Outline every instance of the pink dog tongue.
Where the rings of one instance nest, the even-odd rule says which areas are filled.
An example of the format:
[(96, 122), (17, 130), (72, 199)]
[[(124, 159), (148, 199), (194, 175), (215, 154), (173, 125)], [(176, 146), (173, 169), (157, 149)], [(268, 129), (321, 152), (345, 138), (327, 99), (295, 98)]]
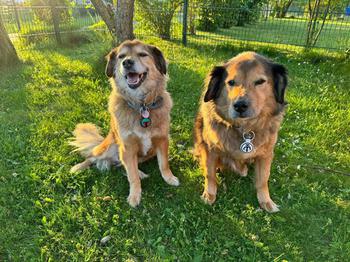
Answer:
[(128, 83), (133, 84), (134, 84), (138, 83), (139, 79), (139, 74), (135, 73), (128, 73), (127, 78)]

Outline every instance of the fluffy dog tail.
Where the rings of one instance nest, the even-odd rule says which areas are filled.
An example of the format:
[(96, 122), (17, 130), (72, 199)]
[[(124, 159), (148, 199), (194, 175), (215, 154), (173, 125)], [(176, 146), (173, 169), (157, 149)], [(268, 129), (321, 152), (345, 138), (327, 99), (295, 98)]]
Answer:
[(73, 132), (74, 138), (68, 143), (76, 148), (73, 152), (79, 152), (86, 160), (76, 165), (71, 168), (70, 172), (73, 173), (83, 170), (89, 167), (90, 165), (95, 164), (98, 169), (102, 171), (104, 170), (108, 170), (113, 163), (119, 165), (118, 146), (115, 141), (113, 134), (111, 133), (105, 138), (101, 137), (98, 127), (92, 124), (88, 123), (84, 123), (82, 124), (78, 124)]

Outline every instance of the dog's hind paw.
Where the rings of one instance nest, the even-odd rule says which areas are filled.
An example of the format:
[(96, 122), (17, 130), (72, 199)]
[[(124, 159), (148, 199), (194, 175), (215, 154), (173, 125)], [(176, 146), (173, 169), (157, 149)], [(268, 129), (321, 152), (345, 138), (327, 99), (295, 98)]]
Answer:
[(149, 176), (150, 175), (146, 174), (140, 170), (139, 171), (139, 175), (140, 179), (148, 178)]
[(77, 172), (80, 171), (81, 171), (88, 168), (91, 164), (91, 161), (87, 159), (88, 160), (86, 160), (83, 162), (75, 165), (70, 169), (70, 173), (72, 174)]
[(82, 164), (78, 164), (74, 165), (70, 170), (71, 175), (72, 174), (77, 172), (80, 171), (80, 165)]
[(246, 164), (242, 164), (233, 162), (231, 163), (231, 167), (235, 173), (236, 173), (242, 177), (246, 177), (248, 174), (248, 166)]
[(248, 167), (245, 165), (239, 173), (240, 176), (242, 177), (246, 177), (248, 174)]

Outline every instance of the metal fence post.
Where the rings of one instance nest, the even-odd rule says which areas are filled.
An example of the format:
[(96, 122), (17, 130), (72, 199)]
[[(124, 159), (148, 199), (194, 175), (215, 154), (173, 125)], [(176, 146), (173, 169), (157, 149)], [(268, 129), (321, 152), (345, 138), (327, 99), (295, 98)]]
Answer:
[(57, 11), (57, 7), (54, 0), (53, 2), (52, 0), (50, 2), (52, 18), (53, 20), (54, 29), (56, 40), (58, 44), (62, 44), (61, 35), (60, 36), (59, 22), (60, 18), (59, 17), (59, 13)]
[(21, 29), (20, 21), (17, 8), (16, 5), (15, 0), (12, 0), (13, 7), (15, 15), (16, 23), (17, 23), (18, 31), (22, 30)]
[(184, 0), (183, 9), (183, 23), (182, 38), (182, 42), (185, 47), (187, 44), (187, 21), (188, 5), (188, 0)]

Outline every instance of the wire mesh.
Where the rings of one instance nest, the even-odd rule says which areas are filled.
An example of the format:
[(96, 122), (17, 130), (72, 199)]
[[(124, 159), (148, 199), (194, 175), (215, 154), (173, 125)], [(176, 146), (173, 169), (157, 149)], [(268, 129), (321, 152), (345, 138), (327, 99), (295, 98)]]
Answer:
[[(142, 38), (150, 36), (168, 40), (181, 42), (183, 37), (184, 3), (188, 3), (186, 36), (188, 45), (213, 46), (251, 43), (257, 45), (269, 45), (289, 49), (304, 47), (308, 46), (307, 42), (310, 12), (305, 8), (292, 7), (285, 13), (283, 18), (276, 18), (276, 11), (268, 5), (263, 5), (253, 9), (245, 9), (224, 5), (196, 4), (196, 1), (156, 1), (151, 5), (142, 4), (143, 1), (136, 1), (134, 21), (134, 32), (137, 38)], [(57, 41), (57, 37), (53, 22), (53, 12), (58, 13), (58, 33), (66, 40), (78, 39), (83, 31), (92, 33), (100, 31), (105, 32), (104, 36), (111, 38), (105, 25), (92, 5), (54, 6), (28, 6), (17, 4), (0, 6), (0, 14), (9, 35), (12, 40), (19, 49), (38, 44)], [(328, 13), (323, 25), (322, 18), (315, 21), (316, 32), (323, 26), (322, 30), (314, 44), (308, 47), (330, 50), (346, 50), (350, 48), (350, 15), (346, 14), (345, 7), (336, 10), (332, 10)], [(324, 8), (319, 13), (323, 14)]]

